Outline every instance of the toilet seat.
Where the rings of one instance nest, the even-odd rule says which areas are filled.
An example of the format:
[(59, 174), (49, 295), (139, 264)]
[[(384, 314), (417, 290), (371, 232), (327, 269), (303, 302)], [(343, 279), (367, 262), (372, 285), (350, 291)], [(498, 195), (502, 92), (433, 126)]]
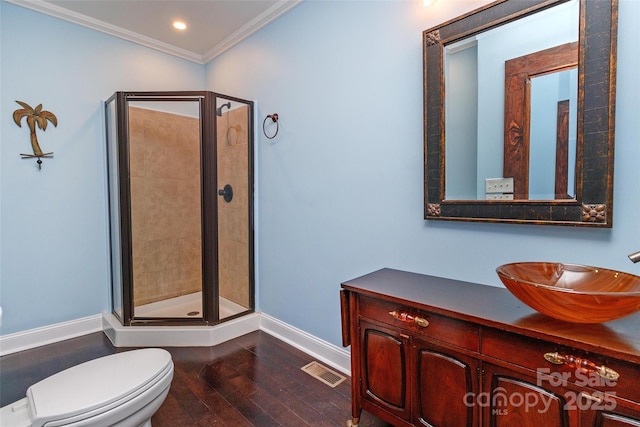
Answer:
[(49, 427), (73, 425), (98, 425), (94, 422), (87, 424), (82, 421), (99, 420), (101, 415), (110, 416), (106, 413), (127, 408), (134, 412), (140, 409), (160, 395), (165, 388), (169, 388), (173, 374), (173, 365), (170, 354), (163, 349), (150, 348), (119, 353), (86, 362), (68, 369), (45, 379), (28, 388), (26, 396), (32, 427)]

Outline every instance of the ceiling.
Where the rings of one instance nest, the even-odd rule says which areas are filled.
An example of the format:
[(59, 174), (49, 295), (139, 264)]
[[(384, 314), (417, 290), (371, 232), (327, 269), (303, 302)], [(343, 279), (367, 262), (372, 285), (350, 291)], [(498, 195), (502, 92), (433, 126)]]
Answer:
[[(192, 61), (201, 64), (206, 63), (299, 4), (303, 0), (5, 0), (12, 3), (75, 23)], [(181, 20), (187, 24), (187, 29), (183, 31), (174, 29), (172, 25), (174, 20)]]

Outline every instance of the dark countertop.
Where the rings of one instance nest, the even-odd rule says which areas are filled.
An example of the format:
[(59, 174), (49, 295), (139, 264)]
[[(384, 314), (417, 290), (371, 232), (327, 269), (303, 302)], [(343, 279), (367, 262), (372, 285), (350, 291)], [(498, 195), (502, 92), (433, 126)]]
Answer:
[(420, 309), (531, 337), (537, 338), (588, 351), (593, 351), (636, 363), (640, 363), (640, 313), (615, 321), (599, 324), (581, 324), (564, 322), (541, 314), (530, 308), (520, 301), (505, 288), (490, 286), (385, 268), (363, 276), (342, 283), (342, 288), (352, 292), (374, 296), (378, 298), (408, 304)]

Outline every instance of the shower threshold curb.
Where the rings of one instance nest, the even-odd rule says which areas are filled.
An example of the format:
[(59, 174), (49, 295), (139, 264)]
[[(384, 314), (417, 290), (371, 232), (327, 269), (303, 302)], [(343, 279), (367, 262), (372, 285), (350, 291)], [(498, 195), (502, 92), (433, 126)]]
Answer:
[(156, 326), (126, 327), (122, 326), (112, 313), (103, 313), (102, 319), (103, 331), (115, 347), (176, 347), (199, 346), (213, 346), (260, 329), (260, 313), (253, 313), (212, 326)]

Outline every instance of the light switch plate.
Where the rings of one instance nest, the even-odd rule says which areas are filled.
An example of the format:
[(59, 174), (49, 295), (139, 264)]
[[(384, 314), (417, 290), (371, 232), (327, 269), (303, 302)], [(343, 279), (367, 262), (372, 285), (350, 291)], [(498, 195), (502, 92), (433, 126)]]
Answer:
[(504, 194), (498, 193), (495, 193), (491, 194), (486, 194), (486, 200), (514, 200), (513, 195), (512, 193)]
[(513, 177), (509, 177), (507, 178), (491, 178), (485, 179), (485, 191), (487, 194), (500, 193), (513, 193), (514, 187)]

